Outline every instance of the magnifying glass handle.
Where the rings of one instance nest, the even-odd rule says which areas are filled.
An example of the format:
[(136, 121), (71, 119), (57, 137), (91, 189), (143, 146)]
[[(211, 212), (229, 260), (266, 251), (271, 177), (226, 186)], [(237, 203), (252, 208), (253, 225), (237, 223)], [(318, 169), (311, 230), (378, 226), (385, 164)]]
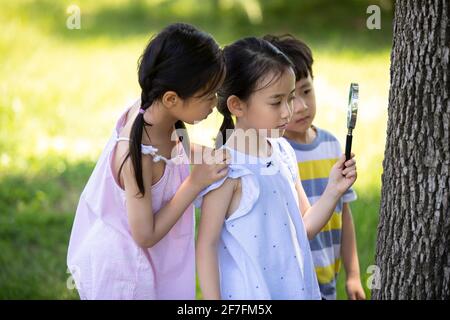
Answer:
[(351, 158), (351, 153), (352, 137), (354, 137), (350, 134), (347, 134), (346, 139), (346, 144), (345, 151), (346, 161), (350, 160)]

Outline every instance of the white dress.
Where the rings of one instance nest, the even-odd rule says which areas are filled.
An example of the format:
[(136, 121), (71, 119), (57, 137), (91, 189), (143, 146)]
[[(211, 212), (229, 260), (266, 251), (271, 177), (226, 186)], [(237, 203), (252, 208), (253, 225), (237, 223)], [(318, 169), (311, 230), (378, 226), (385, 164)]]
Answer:
[[(226, 147), (230, 151), (232, 158), (227, 178), (241, 178), (242, 194), (240, 204), (234, 213), (225, 221), (221, 232), (218, 253), (221, 294), (222, 299), (321, 299), (310, 248), (300, 211), (298, 198), (295, 188), (295, 182), (298, 176), (298, 172), (294, 150), (284, 138), (268, 139), (272, 146), (272, 156), (265, 158), (250, 156)], [(200, 206), (203, 196), (222, 185), (226, 178), (214, 183), (200, 193), (195, 205)]]

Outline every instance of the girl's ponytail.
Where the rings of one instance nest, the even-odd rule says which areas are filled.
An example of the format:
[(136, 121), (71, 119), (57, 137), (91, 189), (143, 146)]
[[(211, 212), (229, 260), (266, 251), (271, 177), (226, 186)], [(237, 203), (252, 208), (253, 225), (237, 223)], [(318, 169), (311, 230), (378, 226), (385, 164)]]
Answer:
[(235, 128), (231, 113), (228, 108), (226, 104), (226, 99), (224, 102), (220, 97), (219, 99), (219, 103), (217, 107), (218, 111), (223, 115), (223, 120), (218, 134), (216, 138), (216, 148), (218, 148), (225, 144), (229, 137), (231, 129)]

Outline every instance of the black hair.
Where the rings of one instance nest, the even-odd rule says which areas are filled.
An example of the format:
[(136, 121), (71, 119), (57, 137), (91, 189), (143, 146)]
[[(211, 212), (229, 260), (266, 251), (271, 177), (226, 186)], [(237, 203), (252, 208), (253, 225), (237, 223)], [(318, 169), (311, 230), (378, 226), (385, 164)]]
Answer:
[(313, 73), (312, 68), (313, 62), (313, 58), (311, 49), (301, 40), (296, 38), (290, 34), (286, 34), (279, 36), (271, 35), (267, 35), (263, 37), (266, 40), (273, 44), (290, 58), (294, 65), (294, 69), (297, 81), (303, 78), (307, 78), (309, 73), (313, 79)]
[[(227, 71), (225, 79), (218, 92), (218, 104), (217, 109), (224, 117), (219, 133), (216, 139), (216, 147), (220, 147), (228, 138), (227, 133), (227, 129), (234, 129), (234, 124), (231, 113), (228, 108), (227, 103), (227, 99), (233, 94), (243, 101), (247, 100), (253, 92), (264, 88), (270, 85), (273, 81), (278, 79), (285, 72), (287, 68), (293, 68), (293, 64), (285, 54), (269, 42), (263, 39), (254, 37), (248, 37), (237, 41), (224, 48), (223, 52)], [(272, 72), (275, 76), (266, 84), (259, 88), (261, 80)]]
[[(138, 78), (141, 89), (141, 108), (145, 110), (151, 107), (152, 103), (161, 98), (168, 91), (174, 91), (182, 99), (189, 98), (200, 91), (204, 97), (216, 91), (224, 78), (225, 68), (222, 52), (213, 38), (208, 34), (197, 29), (189, 24), (176, 23), (168, 26), (150, 40), (138, 62)], [(132, 162), (136, 181), (141, 195), (145, 196), (145, 188), (143, 183), (141, 153), (142, 136), (144, 132), (144, 126), (152, 126), (145, 121), (143, 114), (139, 113), (133, 123), (130, 134), (129, 151), (119, 170), (119, 174), (126, 160), (130, 157)], [(179, 119), (175, 124), (175, 129), (186, 129), (185, 124)], [(187, 138), (182, 140), (186, 142)]]

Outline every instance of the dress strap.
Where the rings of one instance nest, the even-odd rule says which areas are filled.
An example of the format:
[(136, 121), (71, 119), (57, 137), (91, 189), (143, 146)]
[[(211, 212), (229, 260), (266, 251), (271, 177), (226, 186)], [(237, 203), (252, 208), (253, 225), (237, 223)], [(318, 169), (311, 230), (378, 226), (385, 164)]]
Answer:
[[(182, 161), (182, 155), (178, 155), (175, 157), (171, 159), (167, 159), (167, 158), (163, 156), (158, 154), (158, 148), (156, 148), (150, 145), (147, 145), (141, 144), (141, 153), (145, 155), (152, 155), (153, 157), (153, 162), (158, 162), (162, 160), (166, 163), (174, 163), (176, 164)], [(126, 137), (118, 137), (117, 136), (116, 141), (130, 141), (130, 139)], [(177, 147), (179, 147), (178, 144)]]
[(147, 145), (141, 144), (141, 150), (142, 154), (147, 155), (152, 155), (153, 157), (153, 162), (157, 162), (161, 160), (162, 160), (167, 163), (168, 161), (168, 159), (158, 154), (157, 155), (158, 149), (150, 145)]

